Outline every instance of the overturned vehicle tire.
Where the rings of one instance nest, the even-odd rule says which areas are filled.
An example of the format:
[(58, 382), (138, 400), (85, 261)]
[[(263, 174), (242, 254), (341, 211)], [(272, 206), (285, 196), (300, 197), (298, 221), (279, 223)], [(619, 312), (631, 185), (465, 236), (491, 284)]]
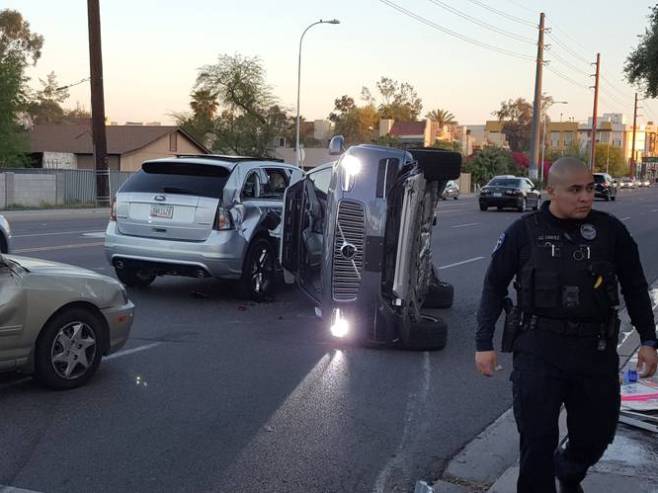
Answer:
[(425, 314), (423, 314), (420, 320), (410, 325), (409, 330), (401, 330), (401, 341), (402, 345), (405, 349), (418, 350), (440, 350), (445, 348), (447, 344), (448, 330), (447, 325), (442, 319)]

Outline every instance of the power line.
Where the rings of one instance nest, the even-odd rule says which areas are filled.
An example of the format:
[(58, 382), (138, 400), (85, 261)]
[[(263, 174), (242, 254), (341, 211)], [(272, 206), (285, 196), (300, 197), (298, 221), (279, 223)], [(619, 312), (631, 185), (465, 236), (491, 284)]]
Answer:
[(489, 30), (506, 36), (515, 40), (530, 44), (535, 46), (536, 41), (530, 38), (505, 30), (480, 20), (477, 18), (463, 12), (439, 0), (428, 0), (432, 3), (454, 14)]
[(621, 96), (627, 98), (632, 98), (632, 97), (625, 93), (614, 85), (613, 83), (604, 76), (602, 76), (603, 79), (610, 88), (614, 90)]
[(479, 0), (468, 0), (468, 1), (502, 17), (507, 19), (530, 27), (537, 28), (537, 24), (533, 22), (513, 15), (496, 9)]
[[(622, 107), (626, 107), (631, 105), (629, 103), (627, 106), (626, 102), (619, 100), (616, 95), (614, 95), (606, 90), (605, 93), (608, 98), (609, 99), (615, 102), (621, 106)], [(603, 92), (603, 87), (602, 90)]]
[(549, 66), (545, 68), (554, 74), (559, 77), (581, 89), (587, 90), (587, 87), (576, 81), (570, 77), (556, 70)]
[(549, 31), (547, 34), (549, 38), (562, 48), (568, 53), (572, 56), (580, 61), (589, 65), (592, 62), (573, 50), (560, 40), (553, 34)]
[(389, 0), (378, 0), (382, 3), (411, 18), (432, 28), (471, 44), (509, 56), (528, 61), (533, 61), (536, 59), (532, 56), (523, 54), (497, 47), (480, 41), (463, 35), (457, 32), (444, 27), (426, 18), (404, 8)]
[(513, 0), (506, 0), (510, 3), (528, 12), (535, 14), (539, 14), (539, 12), (529, 8), (522, 4)]
[(588, 76), (590, 75), (587, 71), (582, 70), (569, 62), (556, 53), (552, 51), (549, 50), (552, 57), (553, 58), (559, 63), (581, 74), (582, 75)]

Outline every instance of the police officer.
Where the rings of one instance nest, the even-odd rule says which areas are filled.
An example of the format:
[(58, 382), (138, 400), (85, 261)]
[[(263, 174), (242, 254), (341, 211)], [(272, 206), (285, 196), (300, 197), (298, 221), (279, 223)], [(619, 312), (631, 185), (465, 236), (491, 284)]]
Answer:
[[(497, 365), (493, 344), (495, 324), (505, 304), (508, 286), (514, 277), (517, 296), (516, 323), (506, 324), (506, 330), (518, 328), (512, 346), (514, 362), (512, 376), (514, 413), (520, 435), (520, 471), (517, 486), (519, 492), (556, 492), (555, 476), (559, 479), (560, 492), (583, 492), (580, 485), (589, 467), (598, 461), (614, 438), (620, 403), (617, 345), (619, 323), (617, 317), (619, 282), (632, 323), (639, 333), (642, 345), (638, 354), (638, 367), (645, 377), (654, 375), (658, 361), (655, 324), (649, 295), (636, 244), (623, 224), (612, 215), (592, 209), (594, 194), (594, 181), (591, 173), (581, 161), (571, 158), (561, 158), (550, 169), (547, 189), (550, 200), (542, 204), (540, 211), (526, 215), (513, 223), (498, 240), (486, 275), (478, 316), (476, 366), (483, 375), (492, 376)], [(566, 409), (569, 440), (565, 449), (558, 449), (558, 419), (563, 403)]]

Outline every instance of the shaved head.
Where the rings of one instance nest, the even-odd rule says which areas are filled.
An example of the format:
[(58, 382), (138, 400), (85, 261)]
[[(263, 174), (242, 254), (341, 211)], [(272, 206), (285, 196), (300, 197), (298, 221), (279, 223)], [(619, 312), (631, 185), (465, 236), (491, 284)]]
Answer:
[(568, 186), (569, 182), (573, 177), (586, 174), (592, 176), (589, 169), (581, 160), (571, 157), (563, 157), (554, 162), (550, 168), (549, 171), (547, 184), (549, 187)]
[(552, 214), (558, 218), (582, 220), (591, 212), (595, 190), (594, 178), (589, 168), (581, 160), (571, 157), (563, 157), (556, 161), (549, 170), (547, 186), (547, 192), (551, 201), (549, 208)]

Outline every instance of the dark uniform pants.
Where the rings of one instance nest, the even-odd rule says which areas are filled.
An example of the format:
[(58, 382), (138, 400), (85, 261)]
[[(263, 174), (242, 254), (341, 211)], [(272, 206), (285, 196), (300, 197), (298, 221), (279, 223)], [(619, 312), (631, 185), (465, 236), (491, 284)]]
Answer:
[[(517, 493), (552, 493), (556, 492), (555, 477), (569, 483), (579, 483), (584, 479), (588, 469), (600, 459), (606, 448), (613, 440), (618, 419), (620, 403), (620, 392), (618, 376), (616, 371), (598, 375), (585, 374), (561, 369), (531, 354), (515, 353), (514, 370), (512, 375), (514, 412), (520, 437), (520, 471), (517, 486)], [(559, 437), (558, 420), (562, 404), (566, 406), (569, 441), (566, 449), (557, 451)]]

